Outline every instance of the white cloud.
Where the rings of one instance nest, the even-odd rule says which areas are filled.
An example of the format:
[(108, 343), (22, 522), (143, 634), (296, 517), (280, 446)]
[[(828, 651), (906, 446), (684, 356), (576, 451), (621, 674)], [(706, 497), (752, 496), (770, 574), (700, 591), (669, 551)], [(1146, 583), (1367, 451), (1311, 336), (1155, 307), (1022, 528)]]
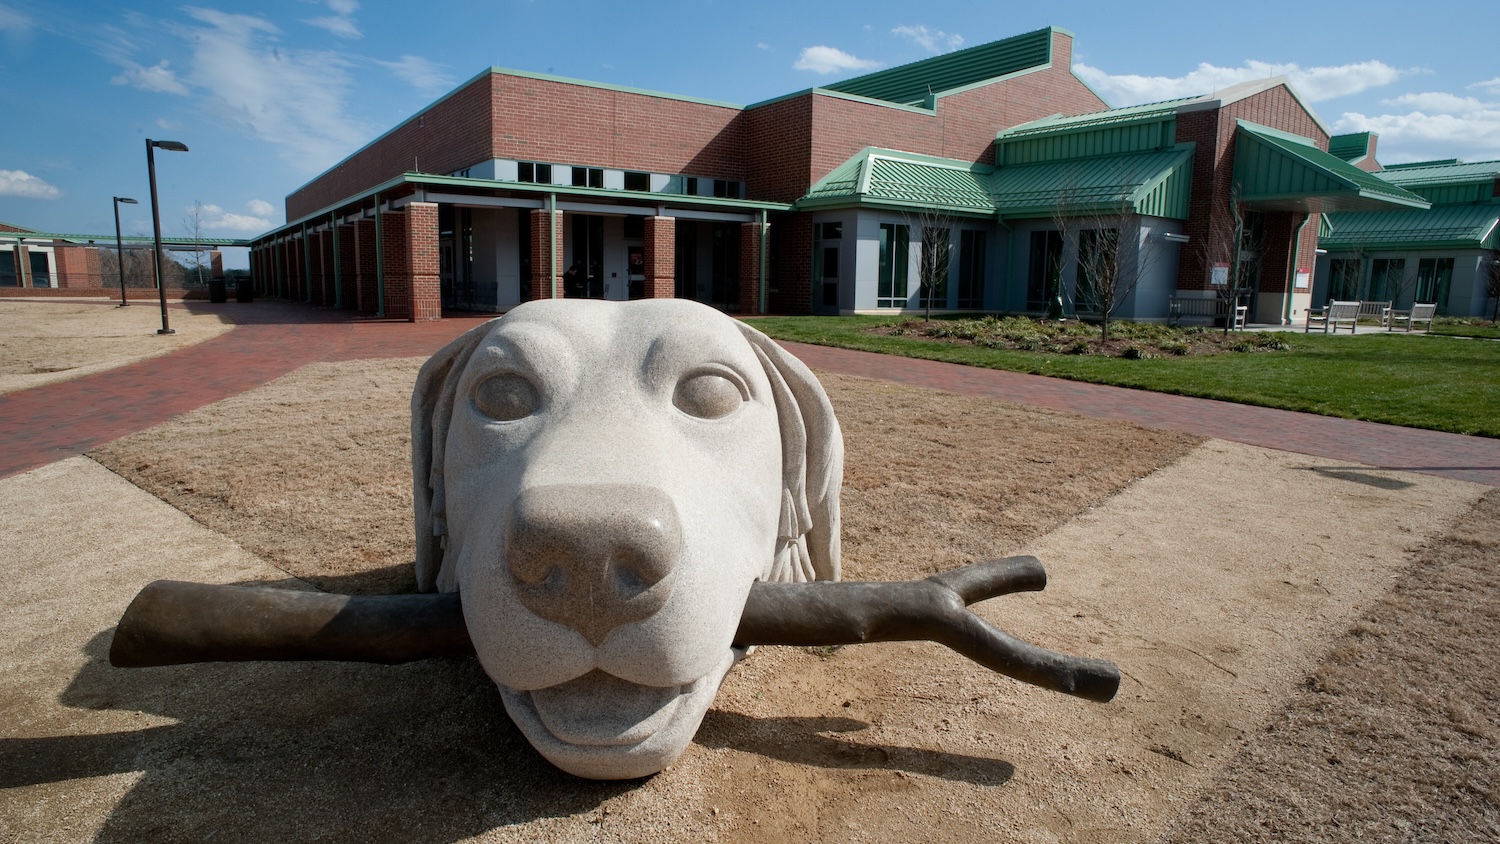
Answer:
[(798, 70), (804, 70), (826, 75), (837, 72), (866, 69), (878, 66), (879, 62), (859, 58), (836, 48), (820, 45), (805, 48), (792, 67)]
[(1474, 83), (1467, 86), (1470, 89), (1477, 89), (1491, 94), (1500, 95), (1500, 76), (1492, 79)]
[[(1372, 131), (1380, 135), (1379, 157), (1383, 162), (1394, 163), (1400, 161), (1459, 157), (1467, 160), (1500, 158), (1500, 103), (1442, 92), (1407, 93), (1381, 102), (1392, 109), (1391, 113), (1368, 115), (1356, 112), (1345, 112), (1333, 125), (1336, 132)], [(1488, 91), (1495, 79), (1466, 87)]]
[(178, 27), (178, 32), (192, 47), (191, 69), (183, 78), (202, 98), (204, 109), (227, 123), (281, 147), (286, 157), (304, 171), (317, 172), (361, 145), (370, 135), (370, 128), (348, 115), (345, 103), (352, 85), (348, 71), (349, 61), (334, 52), (285, 49), (278, 43), (279, 29), (263, 18), (187, 6), (186, 12), (203, 26)]
[(963, 36), (956, 34), (949, 34), (939, 30), (930, 30), (924, 25), (905, 25), (896, 27), (891, 30), (892, 34), (909, 39), (931, 53), (947, 52), (958, 49), (964, 42)]
[(274, 206), (268, 202), (258, 199), (252, 199), (246, 203), (247, 210), (254, 216), (268, 218), (274, 214), (275, 210)]
[(434, 94), (445, 92), (455, 84), (455, 80), (443, 70), (446, 66), (436, 64), (423, 57), (412, 55), (406, 55), (395, 61), (384, 61), (376, 60), (376, 63), (388, 69), (399, 78), (421, 91)]
[(6, 32), (19, 35), (28, 33), (34, 26), (34, 22), (25, 14), (6, 5), (0, 4), (0, 32)]
[(174, 132), (179, 131), (183, 128), (184, 124), (177, 121), (172, 121), (165, 118), (158, 118), (155, 122), (158, 127), (165, 130)]
[(56, 187), (39, 178), (21, 170), (8, 170), (0, 169), (0, 196), (13, 196), (36, 199), (58, 199), (62, 192)]
[(170, 69), (168, 60), (164, 60), (152, 67), (144, 67), (127, 61), (125, 71), (112, 79), (112, 83), (118, 85), (129, 85), (144, 90), (184, 96), (189, 94), (188, 88), (177, 77), (174, 71)]
[[(260, 232), (271, 228), (271, 222), (264, 218), (225, 212), (221, 207), (213, 204), (202, 204), (199, 208), (201, 213), (200, 226), (207, 231), (211, 230), (245, 232)], [(189, 217), (194, 211), (190, 206), (187, 210)]]
[(768, 51), (771, 49), (770, 45), (765, 42), (757, 42), (756, 46), (758, 50)]
[(362, 38), (362, 32), (352, 18), (353, 13), (359, 8), (358, 0), (328, 0), (328, 6), (335, 15), (306, 19), (304, 23), (324, 29), (339, 37), (353, 39)]
[(1279, 64), (1251, 60), (1238, 67), (1221, 67), (1201, 62), (1194, 71), (1179, 77), (1124, 75), (1112, 75), (1100, 69), (1081, 63), (1074, 63), (1076, 73), (1112, 104), (1123, 106), (1213, 93), (1235, 84), (1285, 75), (1298, 93), (1312, 103), (1357, 93), (1393, 82), (1405, 72), (1377, 60), (1344, 65), (1304, 68), (1294, 63)]

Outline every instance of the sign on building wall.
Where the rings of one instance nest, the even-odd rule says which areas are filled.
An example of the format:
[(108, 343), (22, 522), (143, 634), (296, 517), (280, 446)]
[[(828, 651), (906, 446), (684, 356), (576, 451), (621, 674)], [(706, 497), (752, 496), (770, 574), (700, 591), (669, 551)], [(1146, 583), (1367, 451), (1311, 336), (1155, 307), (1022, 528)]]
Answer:
[(1222, 262), (1214, 262), (1211, 267), (1211, 284), (1217, 286), (1222, 286), (1227, 285), (1230, 264)]
[(1295, 289), (1301, 291), (1305, 291), (1310, 289), (1311, 272), (1308, 268), (1303, 268), (1299, 267), (1296, 272), (1295, 279)]

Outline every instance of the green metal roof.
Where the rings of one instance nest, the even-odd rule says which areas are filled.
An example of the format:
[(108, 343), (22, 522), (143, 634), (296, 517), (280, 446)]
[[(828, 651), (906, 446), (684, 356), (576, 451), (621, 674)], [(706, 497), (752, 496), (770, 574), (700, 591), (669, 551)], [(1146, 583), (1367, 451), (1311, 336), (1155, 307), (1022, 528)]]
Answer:
[(931, 95), (969, 86), (1021, 71), (1047, 65), (1050, 61), (1053, 28), (1048, 28), (876, 72), (822, 87), (826, 89), (907, 105), (921, 105)]
[(1332, 232), (1320, 238), (1320, 246), (1330, 251), (1412, 249), (1500, 249), (1500, 205), (1437, 206), (1429, 210), (1407, 209), (1388, 211), (1340, 212), (1328, 215)]
[(1430, 203), (1420, 197), (1362, 170), (1314, 146), (1306, 139), (1240, 119), (1238, 125), (1234, 169), (1242, 200), (1257, 210), (1310, 211), (1314, 200), (1320, 201), (1323, 210), (1380, 210), (1395, 207), (1428, 208)]
[(1417, 185), (1445, 185), (1493, 183), (1500, 175), (1500, 160), (1467, 163), (1452, 161), (1389, 166), (1377, 174), (1385, 181), (1405, 187)]
[(1187, 217), (1193, 145), (1183, 144), (1166, 150), (995, 168), (990, 166), (869, 147), (836, 168), (816, 184), (798, 204), (799, 209), (871, 205), (906, 208), (934, 205), (951, 213), (1021, 217), (1050, 217), (1060, 205), (1068, 213), (1130, 213), (1183, 219)]
[(1191, 97), (1075, 115), (1056, 114), (1006, 129), (997, 133), (997, 140), (1006, 140), (1066, 130), (1081, 130), (1126, 123), (1155, 121), (1175, 117), (1178, 106), (1202, 98)]
[(1330, 138), (1328, 152), (1335, 157), (1351, 162), (1364, 158), (1368, 153), (1371, 132), (1360, 132), (1334, 136)]

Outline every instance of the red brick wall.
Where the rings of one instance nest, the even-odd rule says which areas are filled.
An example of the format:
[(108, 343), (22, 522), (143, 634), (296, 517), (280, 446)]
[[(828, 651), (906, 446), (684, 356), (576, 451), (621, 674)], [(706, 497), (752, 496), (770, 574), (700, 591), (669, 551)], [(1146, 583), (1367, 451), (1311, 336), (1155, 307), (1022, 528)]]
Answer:
[(61, 288), (101, 288), (103, 284), (97, 247), (57, 245), (53, 250), (55, 276), (53, 282), (54, 286)]
[(784, 214), (772, 216), (770, 266), (769, 281), (772, 287), (768, 302), (770, 312), (788, 314), (810, 314), (811, 302), (812, 219), (810, 214)]
[[(1233, 186), (1234, 144), (1238, 118), (1314, 139), (1319, 149), (1327, 150), (1328, 135), (1285, 86), (1278, 86), (1229, 104), (1221, 109), (1180, 114), (1177, 119), (1177, 138), (1179, 142), (1191, 141), (1196, 144), (1189, 218), (1183, 227), (1193, 244), (1204, 244), (1212, 238), (1232, 240), (1234, 225), (1228, 203)], [(1177, 288), (1185, 290), (1207, 290), (1209, 273), (1202, 246), (1193, 245), (1181, 250)], [(1267, 247), (1262, 254), (1261, 278), (1264, 286), (1271, 271), (1266, 261), (1275, 261), (1282, 273), (1277, 290), (1285, 289), (1285, 269), (1291, 241), (1279, 237), (1273, 242), (1268, 228)], [(1317, 235), (1314, 231), (1303, 238), (1314, 249)], [(1226, 250), (1217, 260), (1232, 262), (1232, 251)], [(1281, 215), (1268, 215), (1266, 224), (1271, 225), (1272, 219)], [(1276, 224), (1285, 228), (1285, 220)], [(1309, 261), (1298, 266), (1311, 266)]]
[[(554, 289), (560, 299), (563, 295), (562, 274), (566, 268), (563, 259), (564, 232), (563, 227), (563, 212), (550, 212), (546, 210), (531, 210), (531, 258), (532, 274), (531, 299), (553, 298)], [(549, 248), (553, 247), (551, 231), (549, 227), (549, 214), (553, 215), (557, 235), (552, 260), (548, 256)]]
[(420, 166), (420, 172), (446, 174), (491, 158), (509, 158), (744, 179), (745, 140), (740, 109), (503, 74), (487, 74), (405, 123), (286, 198), (287, 219), (299, 218)]
[(412, 202), (406, 206), (404, 217), (405, 246), (408, 259), (407, 270), (409, 274), (408, 286), (410, 293), (409, 320), (416, 322), (441, 319), (440, 256), (438, 237), (438, 207), (436, 203)]
[(812, 146), (812, 117), (814, 95), (807, 93), (756, 108), (744, 113), (748, 148), (747, 196), (755, 199), (791, 203), (803, 195), (811, 184), (808, 179)]
[(645, 217), (644, 222), (644, 249), (645, 271), (644, 298), (672, 298), (675, 294), (675, 242), (676, 220), (670, 217)]
[(411, 282), (412, 276), (408, 261), (408, 241), (405, 211), (381, 212), (380, 225), (380, 242), (383, 282), (384, 312), (386, 317), (410, 319), (412, 298)]
[(761, 225), (757, 223), (741, 223), (739, 238), (739, 314), (760, 314), (760, 281)]
[(337, 297), (335, 301), (344, 308), (357, 308), (358, 297), (356, 270), (355, 227), (351, 224), (339, 224), (336, 253), (338, 261), (335, 283)]

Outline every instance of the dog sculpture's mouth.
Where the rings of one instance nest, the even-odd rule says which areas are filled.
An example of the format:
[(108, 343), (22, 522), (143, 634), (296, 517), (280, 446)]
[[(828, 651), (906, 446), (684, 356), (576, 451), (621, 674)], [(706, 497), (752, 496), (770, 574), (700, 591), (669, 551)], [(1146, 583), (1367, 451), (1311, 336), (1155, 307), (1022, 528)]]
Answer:
[[(599, 670), (555, 686), (526, 692), (497, 684), (508, 713), (529, 740), (549, 761), (566, 771), (595, 778), (629, 779), (655, 773), (673, 762), (691, 740), (727, 672), (745, 651), (734, 647), (711, 672), (686, 685), (655, 687), (633, 683)], [(600, 763), (607, 763), (610, 772), (601, 776)], [(587, 773), (577, 763), (588, 760)]]

